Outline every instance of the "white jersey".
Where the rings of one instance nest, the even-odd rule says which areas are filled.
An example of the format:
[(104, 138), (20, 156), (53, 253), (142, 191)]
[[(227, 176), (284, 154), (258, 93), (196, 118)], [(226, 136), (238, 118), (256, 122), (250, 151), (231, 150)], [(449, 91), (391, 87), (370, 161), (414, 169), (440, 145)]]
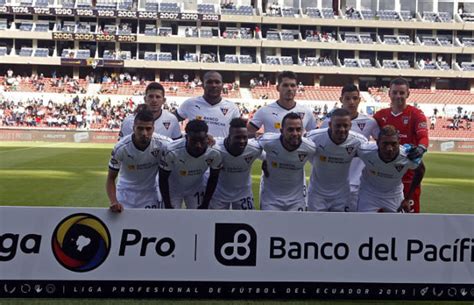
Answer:
[(380, 159), (377, 146), (375, 143), (361, 145), (357, 153), (360, 159), (366, 164), (362, 174), (360, 189), (377, 197), (388, 198), (397, 198), (403, 195), (403, 189), (402, 178), (409, 169), (414, 169), (418, 167), (419, 163), (412, 161), (407, 158), (407, 154), (404, 147), (400, 145), (400, 153), (392, 162), (386, 162)]
[[(175, 115), (174, 115), (168, 111), (163, 109), (161, 114), (154, 122), (154, 132), (161, 135), (165, 136), (171, 139), (176, 139), (182, 137), (179, 123)], [(135, 115), (128, 115), (122, 123), (120, 132), (118, 137), (121, 139), (124, 137), (133, 133), (133, 130)]]
[(309, 187), (309, 196), (314, 193), (324, 197), (331, 198), (337, 197), (341, 195), (348, 196), (350, 191), (349, 182), (349, 170), (351, 162), (361, 144), (367, 143), (367, 139), (362, 135), (350, 130), (347, 140), (337, 146), (329, 137), (328, 128), (312, 130), (307, 136), (316, 146), (316, 154), (313, 160), (313, 167)]
[(272, 103), (259, 109), (258, 109), (254, 116), (250, 122), (255, 128), (260, 129), (263, 125), (264, 129), (264, 132), (280, 133), (281, 125), (284, 116), (290, 112), (294, 112), (298, 114), (301, 118), (303, 122), (303, 126), (306, 131), (312, 130), (316, 128), (316, 122), (311, 110), (307, 107), (303, 105), (298, 103), (291, 109), (287, 109), (280, 106), (276, 101)]
[(220, 169), (222, 165), (220, 153), (216, 149), (209, 147), (207, 149), (202, 155), (196, 158), (190, 155), (189, 154), (186, 149), (186, 139), (183, 138), (175, 141), (168, 145), (167, 149), (164, 152), (160, 164), (160, 166), (163, 170), (171, 172), (169, 180), (170, 195), (174, 192), (183, 192), (194, 188), (203, 182), (205, 172), (208, 168), (215, 169)]
[(252, 139), (248, 141), (248, 143), (243, 153), (237, 156), (232, 155), (225, 147), (224, 143), (224, 139), (219, 139), (213, 147), (221, 153), (222, 161), (222, 168), (220, 172), (217, 186), (212, 199), (214, 199), (226, 202), (231, 202), (236, 200), (249, 193), (252, 193), (251, 188), (251, 171), (253, 162), (262, 155), (262, 149), (256, 140)]
[[(359, 113), (357, 117), (351, 120), (351, 130), (355, 132), (359, 133), (365, 136), (368, 141), (371, 136), (374, 140), (378, 137), (379, 129), (377, 122), (373, 118), (368, 116), (364, 114)], [(349, 172), (349, 179), (351, 187), (351, 191), (357, 191), (359, 187), (361, 174), (364, 167), (364, 163), (358, 158), (354, 158), (352, 161)], [(320, 128), (328, 128), (329, 126), (330, 116), (323, 121)]]
[(184, 119), (192, 120), (196, 119), (205, 121), (209, 128), (209, 134), (215, 137), (226, 137), (228, 133), (230, 121), (234, 118), (240, 117), (240, 112), (237, 106), (233, 102), (223, 99), (218, 103), (214, 105), (209, 104), (202, 96), (188, 99), (182, 103), (177, 112), (180, 117)]
[(290, 205), (301, 202), (303, 207), (305, 203), (304, 194), (304, 187), (305, 183), (304, 174), (304, 168), (307, 161), (314, 157), (315, 149), (315, 145), (304, 137), (300, 146), (295, 151), (289, 151), (283, 147), (280, 139), (281, 135), (273, 133), (265, 133), (259, 140), (260, 145), (264, 150), (269, 174), (269, 178), (262, 175), (261, 192), (261, 205), (274, 205), (283, 206)]
[(109, 168), (113, 170), (119, 171), (119, 177), (117, 185), (117, 191), (124, 191), (138, 192), (143, 191), (156, 191), (156, 178), (158, 171), (160, 159), (163, 150), (171, 142), (166, 138), (157, 134), (153, 134), (152, 140), (147, 148), (144, 151), (138, 150), (132, 140), (132, 135), (128, 135), (116, 144), (112, 152), (111, 158), (109, 162)]

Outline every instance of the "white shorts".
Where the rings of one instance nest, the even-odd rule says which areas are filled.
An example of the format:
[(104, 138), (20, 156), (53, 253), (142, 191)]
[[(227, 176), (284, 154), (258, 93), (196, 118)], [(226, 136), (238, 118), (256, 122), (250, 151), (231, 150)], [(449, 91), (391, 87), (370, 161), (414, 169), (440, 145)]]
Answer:
[(351, 198), (350, 192), (334, 198), (325, 197), (318, 194), (312, 193), (308, 194), (308, 211), (331, 212), (344, 212), (350, 203)]
[(397, 213), (403, 200), (403, 194), (397, 197), (385, 198), (360, 190), (359, 193), (359, 197), (357, 211), (360, 212), (388, 212)]
[(304, 199), (300, 201), (292, 203), (284, 204), (284, 205), (276, 203), (269, 203), (261, 202), (260, 210), (279, 211), (300, 211), (302, 212), (306, 210), (306, 204)]
[(118, 202), (126, 209), (139, 208), (152, 209), (163, 208), (163, 203), (159, 199), (158, 193), (155, 191), (141, 191), (139, 192), (127, 190), (117, 190), (116, 194)]
[(174, 209), (183, 209), (183, 201), (186, 208), (189, 209), (197, 209), (203, 202), (205, 192), (207, 184), (207, 179), (202, 179), (201, 183), (187, 190), (176, 191), (170, 189), (170, 198), (171, 204)]
[(254, 201), (253, 194), (250, 193), (237, 200), (231, 201), (224, 201), (217, 198), (212, 198), (209, 207), (210, 209), (229, 210), (229, 209), (236, 210), (253, 210), (255, 209), (254, 205)]

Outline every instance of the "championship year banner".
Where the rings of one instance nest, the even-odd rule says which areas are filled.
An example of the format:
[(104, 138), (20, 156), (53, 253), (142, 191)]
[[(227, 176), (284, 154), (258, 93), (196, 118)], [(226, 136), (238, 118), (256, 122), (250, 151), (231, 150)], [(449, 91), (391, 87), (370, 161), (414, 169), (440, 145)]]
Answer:
[(285, 298), (407, 299), (474, 300), (474, 215), (425, 215), (239, 211), (185, 210), (126, 210), (120, 214), (114, 214), (106, 209), (7, 207), (0, 207), (0, 297), (122, 297)]

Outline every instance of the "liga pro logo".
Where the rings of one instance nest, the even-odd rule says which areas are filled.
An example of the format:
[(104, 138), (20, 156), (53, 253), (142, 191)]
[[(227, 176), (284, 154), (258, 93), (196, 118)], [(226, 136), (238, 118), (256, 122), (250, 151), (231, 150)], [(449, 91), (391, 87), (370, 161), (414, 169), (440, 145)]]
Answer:
[(77, 213), (69, 216), (62, 220), (57, 226), (54, 231), (52, 239), (52, 249), (56, 259), (62, 266), (71, 271), (78, 272), (85, 272), (93, 270), (102, 264), (109, 254), (111, 245), (111, 239), (109, 231), (103, 222), (98, 218), (90, 214), (82, 213)]
[(216, 223), (215, 228), (215, 246), (214, 250), (216, 259), (222, 264), (226, 266), (256, 266), (257, 244), (257, 237), (256, 232), (250, 225), (239, 223)]

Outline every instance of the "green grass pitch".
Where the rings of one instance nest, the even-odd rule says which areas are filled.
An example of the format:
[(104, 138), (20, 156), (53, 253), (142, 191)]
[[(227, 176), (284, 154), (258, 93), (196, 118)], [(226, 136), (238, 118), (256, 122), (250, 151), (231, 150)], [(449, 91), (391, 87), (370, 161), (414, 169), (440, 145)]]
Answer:
[[(0, 142), (0, 205), (95, 207), (106, 207), (108, 203), (104, 188), (107, 169), (107, 165), (112, 145), (102, 144), (27, 143), (16, 143)], [(423, 182), (422, 199), (422, 210), (429, 213), (474, 214), (474, 159), (472, 154), (436, 153), (428, 153), (425, 157), (427, 172)], [(96, 299), (82, 300), (66, 300), (0, 299), (0, 305), (39, 304), (97, 304), (103, 305), (112, 304), (116, 305), (155, 304), (207, 304), (211, 305), (224, 304), (229, 305), (260, 304), (366, 304), (401, 304), (401, 302), (373, 301), (239, 301), (181, 300), (100, 300)], [(258, 190), (260, 170), (259, 164), (255, 164), (252, 173), (254, 193), (258, 203)], [(434, 302), (402, 302), (408, 304), (435, 304)], [(447, 302), (436, 302), (437, 304), (451, 304)], [(454, 304), (470, 304), (458, 302)]]

